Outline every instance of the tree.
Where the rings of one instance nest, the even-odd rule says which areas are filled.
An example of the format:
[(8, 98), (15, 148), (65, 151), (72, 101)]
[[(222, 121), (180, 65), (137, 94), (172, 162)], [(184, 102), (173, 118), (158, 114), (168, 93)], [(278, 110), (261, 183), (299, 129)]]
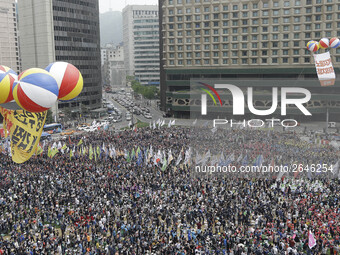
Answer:
[(153, 86), (145, 86), (141, 85), (139, 81), (135, 80), (131, 81), (131, 86), (134, 92), (138, 94), (140, 94), (144, 97), (151, 100), (151, 99), (155, 99), (159, 98), (159, 90), (157, 87)]
[(46, 123), (49, 124), (53, 122), (52, 111), (49, 109), (48, 108), (46, 119)]

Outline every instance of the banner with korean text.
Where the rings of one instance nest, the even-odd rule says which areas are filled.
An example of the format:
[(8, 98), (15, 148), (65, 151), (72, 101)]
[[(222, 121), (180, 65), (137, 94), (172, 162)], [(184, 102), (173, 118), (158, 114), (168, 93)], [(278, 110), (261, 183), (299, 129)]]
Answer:
[(16, 163), (22, 163), (30, 159), (31, 157), (36, 151), (43, 129), (44, 124), (46, 119), (47, 111), (38, 113), (34, 113), (23, 110), (8, 110), (0, 107), (0, 112), (4, 118), (4, 129), (9, 131), (10, 136), (11, 140), (11, 148), (12, 160)]
[(335, 84), (335, 78), (336, 78), (334, 70), (332, 63), (331, 57), (329, 52), (325, 52), (327, 53), (318, 54), (314, 54), (315, 64), (318, 77), (320, 81), (321, 86), (330, 86)]

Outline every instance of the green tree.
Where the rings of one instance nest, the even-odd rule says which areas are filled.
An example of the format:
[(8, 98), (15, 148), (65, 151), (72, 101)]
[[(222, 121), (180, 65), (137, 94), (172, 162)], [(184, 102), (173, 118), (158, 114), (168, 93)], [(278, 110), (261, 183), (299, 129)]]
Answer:
[(48, 108), (46, 119), (46, 124), (49, 124), (53, 122), (52, 111), (49, 109)]
[(141, 85), (139, 81), (135, 80), (134, 80), (132, 81), (131, 82), (131, 86), (134, 92), (138, 94), (140, 94), (144, 97), (148, 99), (155, 99), (159, 98), (159, 90), (157, 87), (153, 86), (145, 86)]

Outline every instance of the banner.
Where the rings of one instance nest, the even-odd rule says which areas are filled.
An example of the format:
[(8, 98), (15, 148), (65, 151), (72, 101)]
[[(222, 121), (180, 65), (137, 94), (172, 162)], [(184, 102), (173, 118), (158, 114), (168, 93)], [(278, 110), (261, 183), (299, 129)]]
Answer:
[(11, 146), (12, 160), (16, 163), (22, 163), (30, 159), (32, 155), (36, 152), (37, 146), (40, 140), (44, 125), (46, 119), (47, 111), (39, 113), (33, 113), (23, 110), (8, 110), (0, 107), (0, 111), (4, 118), (4, 129), (9, 131), (11, 139)]
[(327, 53), (318, 54), (314, 54), (314, 57), (317, 74), (321, 84), (321, 86), (330, 86), (335, 84), (335, 78), (336, 78), (334, 70), (331, 59), (330, 52), (325, 52)]

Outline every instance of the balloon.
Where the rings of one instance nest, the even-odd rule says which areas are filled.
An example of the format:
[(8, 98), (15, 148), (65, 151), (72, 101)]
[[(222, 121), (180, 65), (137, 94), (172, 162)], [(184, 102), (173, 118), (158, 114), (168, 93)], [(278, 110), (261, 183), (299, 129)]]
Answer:
[(325, 49), (329, 47), (329, 39), (327, 38), (322, 38), (319, 42), (319, 44), (320, 48)]
[(17, 79), (17, 75), (13, 70), (6, 66), (0, 65), (0, 104), (8, 103), (9, 102), (13, 100), (12, 89), (13, 84)]
[(318, 42), (314, 41), (311, 41), (307, 43), (307, 49), (312, 52), (316, 52), (319, 48), (319, 46)]
[(330, 43), (330, 47), (333, 48), (338, 48), (340, 46), (340, 42), (339, 38), (333, 37), (335, 38), (331, 38)]
[(30, 112), (42, 112), (47, 110), (53, 106), (56, 102), (59, 94), (58, 86), (57, 82), (54, 77), (45, 70), (38, 68), (31, 68), (21, 73), (18, 78), (19, 79), (18, 83), (13, 86), (13, 96), (16, 102), (21, 108)]
[(59, 99), (63, 101), (71, 100), (77, 97), (81, 92), (83, 88), (83, 78), (80, 72), (76, 67), (69, 63), (65, 62), (54, 62), (49, 65), (45, 70), (49, 72), (56, 80), (58, 84), (59, 90)]

